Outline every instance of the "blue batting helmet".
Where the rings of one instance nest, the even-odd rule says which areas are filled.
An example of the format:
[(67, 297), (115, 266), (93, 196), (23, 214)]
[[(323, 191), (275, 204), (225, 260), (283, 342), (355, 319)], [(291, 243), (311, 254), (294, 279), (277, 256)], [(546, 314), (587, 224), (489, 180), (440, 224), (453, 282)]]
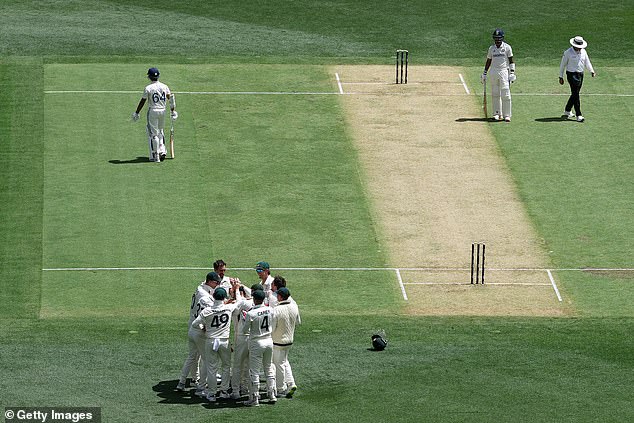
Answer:
[(158, 69), (153, 67), (149, 69), (148, 68), (147, 76), (152, 80), (158, 80), (160, 73)]
[(504, 40), (504, 36), (505, 34), (503, 30), (499, 28), (496, 28), (493, 32), (492, 36), (494, 40)]

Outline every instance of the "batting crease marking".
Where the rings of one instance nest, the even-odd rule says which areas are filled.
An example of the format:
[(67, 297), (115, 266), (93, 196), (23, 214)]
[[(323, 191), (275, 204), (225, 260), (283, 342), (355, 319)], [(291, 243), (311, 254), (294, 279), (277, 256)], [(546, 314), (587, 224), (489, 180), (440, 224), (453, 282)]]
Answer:
[(465, 81), (462, 74), (459, 74), (459, 77), (463, 86), (465, 90), (466, 94), (470, 94), (470, 90), (469, 90)]
[(551, 270), (547, 269), (547, 273), (553, 288), (556, 294), (559, 301), (560, 302), (562, 302), (562, 298), (555, 282), (552, 274)]
[(401, 290), (404, 300), (407, 301), (408, 299), (405, 289), (403, 281), (399, 269), (395, 269), (396, 274)]
[(338, 73), (335, 73), (335, 75), (337, 82), (340, 94), (344, 94), (343, 86)]

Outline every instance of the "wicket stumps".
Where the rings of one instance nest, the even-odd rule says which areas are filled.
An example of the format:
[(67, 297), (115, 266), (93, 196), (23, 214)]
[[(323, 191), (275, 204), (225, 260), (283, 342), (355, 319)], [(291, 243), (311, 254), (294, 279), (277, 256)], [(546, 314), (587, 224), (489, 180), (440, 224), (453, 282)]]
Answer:
[[(407, 84), (408, 72), (408, 62), (409, 54), (408, 50), (400, 50), (400, 49), (396, 51), (396, 84)], [(400, 78), (399, 75), (399, 68), (400, 70)], [(398, 65), (400, 61), (400, 66)]]
[(485, 284), (485, 243), (472, 243), (471, 254), (471, 284)]

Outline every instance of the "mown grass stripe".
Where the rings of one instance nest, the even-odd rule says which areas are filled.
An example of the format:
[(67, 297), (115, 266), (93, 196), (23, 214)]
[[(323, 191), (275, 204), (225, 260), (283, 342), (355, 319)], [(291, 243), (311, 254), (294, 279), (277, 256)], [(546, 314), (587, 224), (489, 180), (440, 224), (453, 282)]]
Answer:
[(39, 312), (42, 257), (43, 161), (44, 106), (43, 85), (43, 67), (40, 59), (21, 58), (0, 62), (0, 102), (3, 106), (3, 111), (0, 115), (0, 127), (3, 163), (0, 167), (0, 196), (2, 203), (0, 214), (3, 229), (0, 233), (0, 289), (0, 317), (36, 317)]

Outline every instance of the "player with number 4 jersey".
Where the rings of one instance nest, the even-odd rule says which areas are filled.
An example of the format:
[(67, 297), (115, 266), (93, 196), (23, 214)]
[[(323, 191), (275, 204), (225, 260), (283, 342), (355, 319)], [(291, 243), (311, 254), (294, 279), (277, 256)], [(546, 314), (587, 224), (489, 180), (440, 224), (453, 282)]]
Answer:
[(252, 293), (254, 303), (254, 307), (246, 313), (245, 322), (242, 329), (242, 334), (249, 334), (249, 373), (251, 381), (251, 385), (249, 388), (249, 400), (244, 404), (250, 406), (255, 406), (259, 405), (259, 391), (260, 383), (259, 374), (262, 367), (266, 376), (268, 396), (270, 402), (277, 402), (275, 374), (275, 369), (272, 361), (273, 347), (272, 334), (275, 324), (273, 309), (263, 303), (267, 294), (262, 290), (254, 290)]

